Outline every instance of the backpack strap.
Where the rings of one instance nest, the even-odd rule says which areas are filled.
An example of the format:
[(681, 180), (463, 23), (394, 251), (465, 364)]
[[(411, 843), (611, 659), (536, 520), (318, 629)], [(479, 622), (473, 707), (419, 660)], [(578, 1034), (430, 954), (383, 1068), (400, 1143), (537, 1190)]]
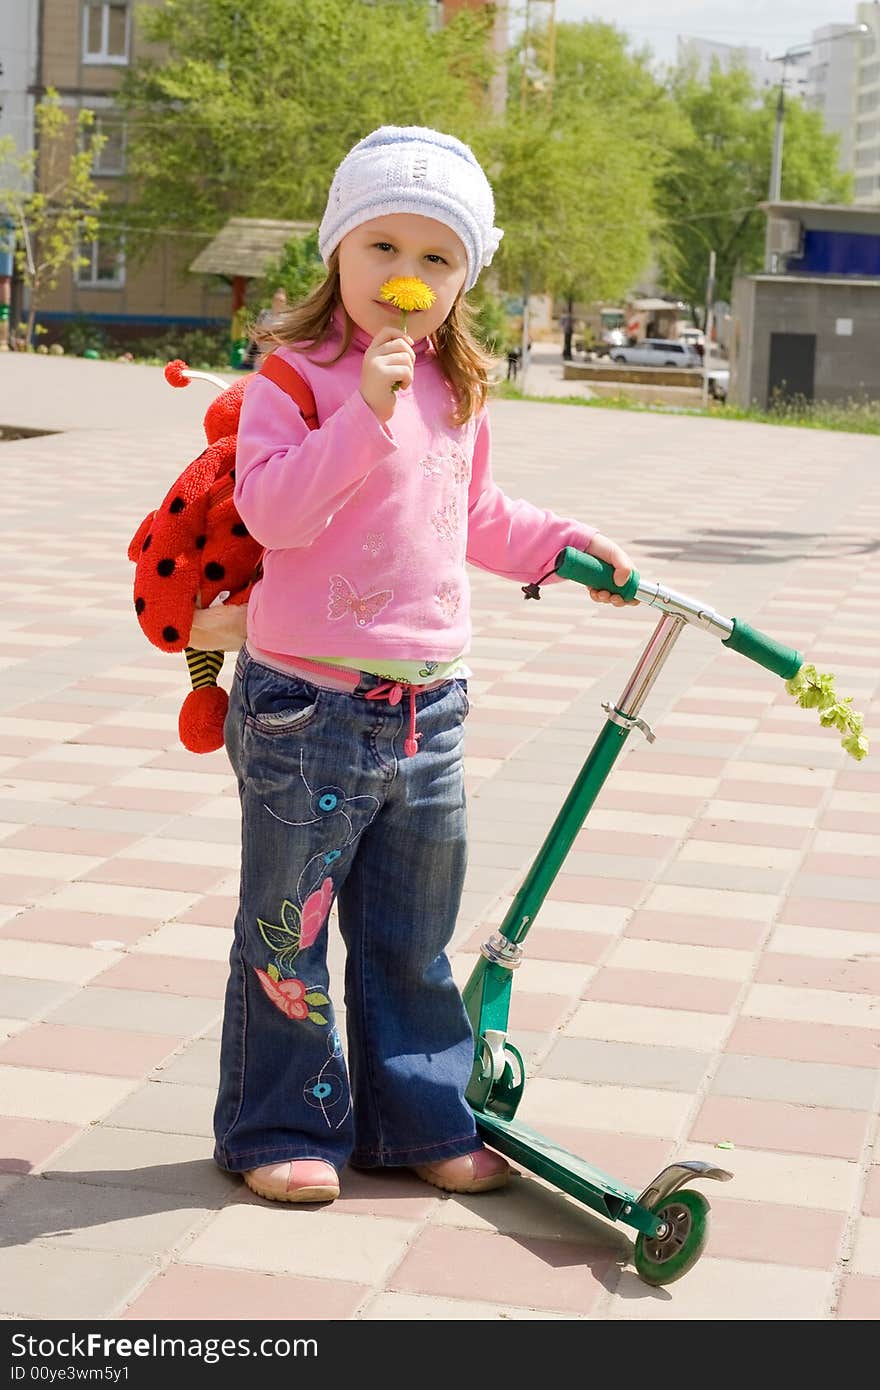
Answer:
[(271, 352), (263, 361), (257, 372), (268, 378), (295, 402), (309, 429), (317, 429), (319, 424), (314, 396), (308, 384), (298, 372), (286, 361), (278, 356), (276, 352)]

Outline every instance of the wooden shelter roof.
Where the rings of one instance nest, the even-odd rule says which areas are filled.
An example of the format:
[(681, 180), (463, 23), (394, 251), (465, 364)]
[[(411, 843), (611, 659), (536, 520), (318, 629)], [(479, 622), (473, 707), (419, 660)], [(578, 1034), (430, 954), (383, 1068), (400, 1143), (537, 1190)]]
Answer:
[(286, 221), (248, 218), (231, 218), (188, 267), (194, 272), (217, 274), (230, 277), (260, 277), (271, 262), (278, 258), (287, 242), (299, 236), (304, 236), (315, 229), (315, 222)]

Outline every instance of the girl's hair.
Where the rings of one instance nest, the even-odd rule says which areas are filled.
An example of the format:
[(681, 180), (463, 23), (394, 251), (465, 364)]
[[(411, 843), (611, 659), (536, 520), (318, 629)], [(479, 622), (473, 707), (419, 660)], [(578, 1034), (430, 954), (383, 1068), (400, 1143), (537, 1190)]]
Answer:
[[(462, 295), (458, 297), (446, 319), (432, 337), (439, 365), (455, 391), (456, 405), (451, 418), (451, 425), (461, 426), (481, 410), (487, 399), (492, 359), (482, 348), (472, 333), (475, 312)], [(270, 351), (277, 346), (285, 346), (301, 352), (319, 347), (336, 330), (333, 318), (337, 305), (342, 306), (337, 249), (329, 257), (327, 278), (306, 299), (274, 316), (271, 321), (253, 329), (254, 340), (262, 351)], [(345, 321), (341, 347), (332, 359), (307, 358), (318, 365), (331, 366), (341, 359), (351, 346), (355, 325), (343, 307)]]

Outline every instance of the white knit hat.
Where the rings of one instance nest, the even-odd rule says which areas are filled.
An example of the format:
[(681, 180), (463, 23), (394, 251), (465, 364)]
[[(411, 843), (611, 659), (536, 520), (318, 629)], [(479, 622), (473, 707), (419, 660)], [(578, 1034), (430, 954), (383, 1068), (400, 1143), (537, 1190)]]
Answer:
[(436, 219), (453, 229), (465, 246), (468, 267), (465, 290), (472, 289), (482, 268), (489, 265), (504, 233), (494, 225), (494, 198), (488, 179), (470, 148), (454, 137), (429, 128), (384, 126), (371, 133), (352, 148), (335, 171), (319, 233), (319, 250), (325, 264), (344, 236), (355, 227), (383, 214), (412, 213)]

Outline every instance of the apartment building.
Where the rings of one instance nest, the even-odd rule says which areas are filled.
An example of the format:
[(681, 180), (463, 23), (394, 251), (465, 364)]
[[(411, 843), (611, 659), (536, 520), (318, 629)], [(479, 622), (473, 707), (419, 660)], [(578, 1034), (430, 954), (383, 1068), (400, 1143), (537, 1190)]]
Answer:
[(856, 22), (868, 24), (869, 32), (860, 37), (853, 95), (853, 170), (855, 178), (855, 203), (865, 206), (880, 206), (880, 6), (876, 3), (862, 3), (857, 6)]

